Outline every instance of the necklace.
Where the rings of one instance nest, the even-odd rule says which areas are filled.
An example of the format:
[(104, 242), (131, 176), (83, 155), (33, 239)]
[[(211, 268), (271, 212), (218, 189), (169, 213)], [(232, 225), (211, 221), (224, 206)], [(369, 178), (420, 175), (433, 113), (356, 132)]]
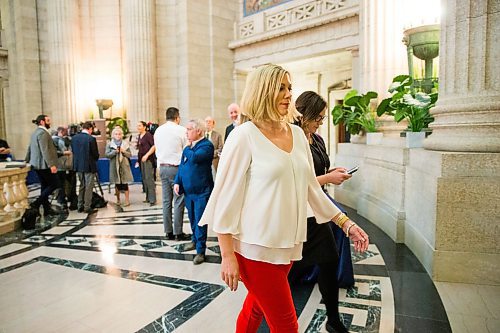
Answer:
[(255, 125), (260, 128), (267, 131), (280, 131), (287, 128), (283, 121), (282, 123), (281, 120), (278, 124), (278, 126), (273, 126), (273, 123), (269, 124), (270, 123), (263, 121), (259, 121), (261, 122), (254, 122)]

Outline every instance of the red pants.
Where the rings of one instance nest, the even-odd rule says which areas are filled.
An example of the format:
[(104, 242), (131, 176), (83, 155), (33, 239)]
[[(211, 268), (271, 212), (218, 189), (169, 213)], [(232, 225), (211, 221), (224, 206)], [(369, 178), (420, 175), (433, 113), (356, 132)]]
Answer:
[(249, 333), (256, 332), (264, 316), (271, 333), (298, 333), (298, 323), (291, 293), (287, 278), (289, 272), (292, 264), (273, 264), (247, 259), (237, 253), (235, 254), (239, 264), (240, 276), (248, 291), (247, 296), (237, 320), (236, 333)]

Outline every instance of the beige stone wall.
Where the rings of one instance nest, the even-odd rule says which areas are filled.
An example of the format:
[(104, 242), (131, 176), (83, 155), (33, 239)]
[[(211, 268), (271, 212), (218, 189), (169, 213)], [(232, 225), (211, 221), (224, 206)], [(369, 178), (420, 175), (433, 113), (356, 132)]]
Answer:
[(447, 153), (418, 149), (411, 150), (406, 178), (406, 193), (405, 204), (407, 217), (405, 233), (405, 243), (412, 250), (435, 280), (442, 281), (488, 284), (500, 284), (500, 208), (500, 158), (499, 154)]
[(233, 101), (233, 55), (231, 50), (227, 49), (227, 45), (233, 36), (233, 25), (237, 8), (235, 3), (224, 3), (216, 1), (210, 1), (201, 3), (188, 1), (177, 4), (177, 51), (178, 79), (177, 83), (179, 108), (184, 119), (193, 118), (203, 118), (209, 115), (213, 116), (219, 125), (218, 130), (222, 131), (227, 118), (226, 111), (227, 105)]
[(175, 0), (158, 0), (156, 3), (156, 28), (157, 58), (158, 103), (157, 116), (157, 120), (161, 123), (165, 122), (165, 111), (168, 107), (173, 106), (177, 107), (179, 104), (177, 81), (178, 73), (177, 59), (176, 52), (178, 48), (177, 33), (177, 12)]

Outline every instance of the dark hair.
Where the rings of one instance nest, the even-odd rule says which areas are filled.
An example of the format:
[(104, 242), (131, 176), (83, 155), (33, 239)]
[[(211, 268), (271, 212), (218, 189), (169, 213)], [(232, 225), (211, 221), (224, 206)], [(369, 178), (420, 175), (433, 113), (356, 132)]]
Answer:
[(140, 121), (137, 123), (141, 123), (147, 130), (147, 126), (148, 127), (146, 122), (144, 121)]
[(47, 115), (41, 114), (37, 116), (35, 120), (32, 120), (32, 123), (37, 125), (41, 125), (40, 124), (41, 121), (45, 121), (46, 117), (48, 117)]
[(82, 126), (83, 129), (88, 129), (86, 130), (93, 128), (94, 128), (94, 124), (90, 121), (87, 121), (83, 123)]
[(306, 91), (299, 96), (295, 102), (295, 106), (297, 110), (301, 115), (300, 120), (296, 123), (304, 129), (309, 123), (316, 120), (320, 114), (325, 108), (327, 104), (325, 100), (321, 96), (316, 93), (312, 91)]
[(174, 107), (168, 107), (166, 111), (166, 120), (174, 120), (180, 116), (179, 109), (178, 109)]

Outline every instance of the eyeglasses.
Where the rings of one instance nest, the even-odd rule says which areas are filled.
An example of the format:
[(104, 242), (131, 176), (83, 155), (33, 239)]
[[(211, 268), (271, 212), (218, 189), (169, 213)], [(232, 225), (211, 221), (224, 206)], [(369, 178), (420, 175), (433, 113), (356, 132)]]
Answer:
[(315, 118), (315, 122), (319, 122), (323, 121), (326, 117), (326, 115), (321, 116), (321, 115)]

